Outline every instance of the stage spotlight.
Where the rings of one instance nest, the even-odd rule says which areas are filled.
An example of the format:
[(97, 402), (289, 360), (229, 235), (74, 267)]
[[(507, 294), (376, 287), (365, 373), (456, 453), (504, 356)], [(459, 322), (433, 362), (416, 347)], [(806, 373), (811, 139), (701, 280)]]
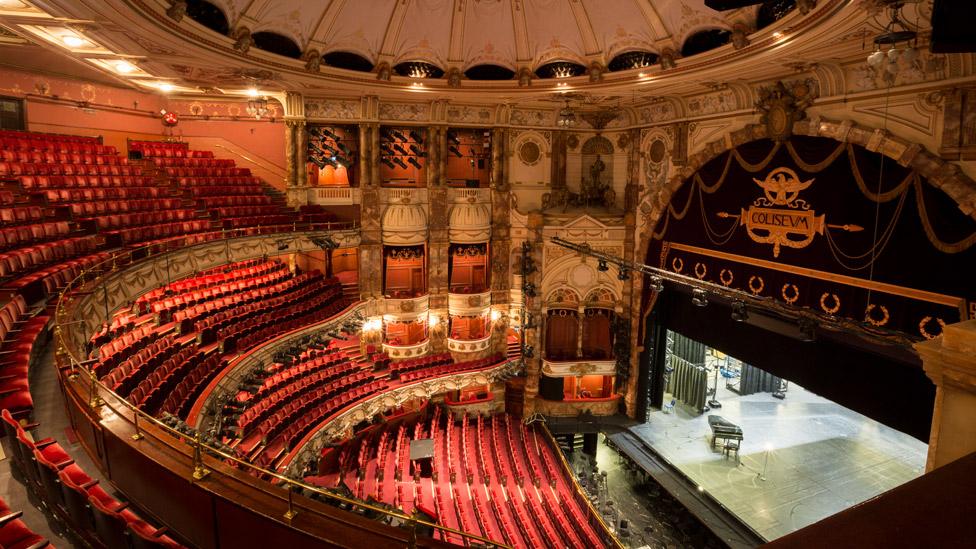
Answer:
[(598, 263), (598, 271), (603, 272), (609, 271), (609, 267), (607, 262), (608, 261), (600, 259)]
[(734, 300), (731, 305), (732, 310), (731, 314), (731, 318), (735, 321), (740, 322), (747, 320), (748, 314), (745, 303), (740, 300)]
[(692, 303), (696, 306), (700, 307), (704, 307), (708, 305), (708, 298), (705, 289), (695, 288), (692, 293)]
[(664, 286), (663, 281), (661, 277), (653, 276), (650, 280), (649, 289), (655, 292), (659, 293), (664, 290)]
[(618, 280), (625, 281), (630, 279), (629, 270), (625, 268), (621, 268), (618, 274)]

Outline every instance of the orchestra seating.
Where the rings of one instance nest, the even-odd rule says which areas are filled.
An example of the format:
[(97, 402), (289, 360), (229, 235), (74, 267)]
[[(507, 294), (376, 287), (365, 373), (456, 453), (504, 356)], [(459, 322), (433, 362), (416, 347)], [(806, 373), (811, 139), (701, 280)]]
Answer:
[[(62, 446), (52, 439), (34, 440), (31, 432), (39, 426), (35, 424), (23, 425), (13, 417), (7, 409), (2, 409), (3, 432), (11, 443), (13, 473), (26, 487), (29, 493), (48, 512), (71, 527), (71, 531), (88, 545), (94, 540), (108, 549), (179, 548), (184, 547), (168, 535), (166, 527), (156, 528), (116, 498), (72, 460)], [(0, 500), (0, 547), (20, 549), (50, 547), (43, 538), (31, 532), (23, 523), (16, 519), (19, 513), (12, 514)]]
[(153, 414), (165, 412), (184, 417), (203, 388), (226, 364), (227, 355), (244, 350), (282, 333), (332, 317), (346, 306), (337, 279), (327, 279), (318, 272), (291, 273), (285, 264), (275, 260), (250, 260), (231, 264), (176, 281), (139, 297), (131, 307), (119, 311), (90, 340), (91, 358), (97, 359), (92, 368), (106, 386), (142, 409)]
[[(482, 536), (518, 548), (553, 547), (609, 547), (597, 519), (575, 486), (569, 470), (561, 464), (557, 449), (537, 425), (528, 426), (509, 415), (479, 416), (444, 414), (437, 406), (429, 419), (386, 423), (370, 428), (336, 449), (326, 449), (322, 453), (339, 452), (338, 460), (321, 459), (320, 468), (330, 463), (333, 470), (320, 470), (318, 475), (305, 477), (310, 484), (330, 488), (347, 487), (357, 498), (374, 500), (400, 509), (409, 514), (419, 510), (435, 517), (440, 525)], [(434, 445), (431, 476), (425, 476), (422, 466), (410, 460), (410, 441), (432, 438)], [(446, 541), (461, 543), (460, 537), (447, 536)]]

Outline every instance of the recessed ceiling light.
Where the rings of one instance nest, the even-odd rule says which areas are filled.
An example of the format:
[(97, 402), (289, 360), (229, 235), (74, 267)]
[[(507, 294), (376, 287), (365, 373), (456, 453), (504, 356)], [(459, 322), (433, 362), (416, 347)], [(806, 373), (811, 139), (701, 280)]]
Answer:
[(115, 64), (115, 68), (117, 72), (125, 74), (133, 72), (136, 68), (134, 65), (126, 61), (120, 61)]
[(167, 82), (162, 82), (158, 84), (158, 87), (161, 91), (166, 92), (172, 91), (175, 87), (173, 85)]
[(247, 95), (250, 97), (256, 97), (260, 94), (256, 88), (251, 88), (247, 90)]
[(773, 33), (772, 36), (775, 39), (779, 39), (783, 37), (783, 33), (778, 31), (777, 31)]
[(61, 37), (62, 42), (66, 45), (73, 48), (78, 48), (83, 46), (89, 42), (84, 39), (74, 35), (65, 35)]

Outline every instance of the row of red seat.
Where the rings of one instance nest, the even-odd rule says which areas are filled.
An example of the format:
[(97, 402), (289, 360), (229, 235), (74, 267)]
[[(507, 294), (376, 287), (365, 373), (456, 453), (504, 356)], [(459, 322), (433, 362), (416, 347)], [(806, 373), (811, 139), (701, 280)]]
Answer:
[(257, 184), (235, 184), (231, 185), (223, 184), (202, 184), (198, 185), (190, 186), (186, 189), (193, 198), (209, 197), (240, 196), (264, 196), (264, 187)]
[(347, 353), (337, 348), (331, 348), (328, 352), (308, 359), (286, 363), (274, 363), (266, 368), (269, 374), (262, 382), (261, 386), (255, 390), (247, 391), (240, 391), (236, 396), (235, 401), (242, 403), (246, 403), (252, 400), (258, 401), (275, 392), (290, 386), (294, 383), (314, 375), (338, 376), (356, 367)]
[[(0, 254), (0, 279), (16, 276), (17, 278), (4, 283), (4, 288), (21, 288), (62, 271), (78, 272), (108, 258), (109, 254), (105, 252), (92, 252), (98, 247), (94, 236), (83, 237), (69, 238), (16, 249)], [(90, 255), (80, 256), (87, 253)]]
[(201, 290), (194, 290), (162, 299), (151, 303), (150, 310), (157, 318), (160, 323), (168, 322), (174, 313), (189, 307), (206, 304), (222, 298), (242, 293), (248, 290), (271, 285), (284, 280), (290, 276), (286, 265), (278, 264), (276, 268), (268, 270), (265, 274), (243, 278), (208, 287)]
[(235, 162), (231, 159), (219, 159), (211, 157), (157, 157), (152, 157), (152, 161), (155, 166), (164, 168), (169, 167), (208, 168), (212, 167), (217, 168), (235, 167)]
[[(246, 206), (264, 206), (271, 205), (272, 201), (271, 197), (263, 194), (253, 194), (251, 195), (215, 196), (211, 197), (198, 198), (196, 202), (205, 208), (235, 207)], [(277, 209), (274, 213), (280, 213)]]
[(18, 294), (0, 309), (0, 408), (8, 409), (17, 417), (29, 417), (33, 409), (33, 403), (28, 384), (29, 367), (32, 361), (35, 342), (39, 339), (44, 339), (46, 334), (46, 325), (50, 317), (37, 311), (30, 311), (23, 297)]
[(0, 160), (8, 162), (31, 163), (67, 164), (86, 165), (118, 165), (127, 164), (127, 160), (113, 153), (107, 154), (90, 154), (47, 151), (27, 151), (4, 148), (0, 152)]
[(128, 146), (128, 151), (139, 152), (145, 158), (154, 158), (158, 157), (167, 158), (213, 158), (213, 151), (190, 150), (188, 144), (184, 142), (139, 141), (129, 141)]
[(135, 310), (142, 314), (152, 311), (154, 305), (157, 301), (174, 295), (187, 293), (212, 287), (224, 283), (238, 281), (263, 275), (282, 268), (282, 262), (259, 259), (239, 262), (200, 272), (194, 275), (151, 290), (140, 296), (135, 300), (134, 305)]
[(0, 132), (0, 140), (15, 139), (40, 140), (53, 142), (99, 144), (101, 143), (101, 138), (94, 136), (85, 136), (66, 134), (38, 132), (31, 132), (23, 130), (9, 129), (2, 129)]
[(76, 219), (114, 214), (122, 214), (136, 212), (171, 210), (183, 207), (183, 199), (174, 198), (152, 199), (126, 199), (85, 202), (73, 202), (64, 204), (69, 207), (73, 218)]
[(210, 222), (206, 220), (195, 220), (193, 221), (187, 221), (171, 223), (113, 231), (110, 233), (118, 236), (122, 244), (148, 243), (152, 241), (183, 235), (187, 235), (210, 230), (211, 226)]
[(182, 176), (174, 178), (177, 184), (180, 188), (192, 188), (198, 186), (238, 186), (242, 185), (257, 186), (262, 185), (262, 181), (259, 177), (248, 175), (229, 175), (225, 176)]
[(8, 207), (0, 208), (0, 223), (6, 224), (25, 223), (40, 220), (44, 218), (44, 212), (42, 208), (38, 206), (16, 206), (14, 207)]
[(321, 277), (315, 273), (301, 273), (296, 276), (272, 283), (273, 275), (264, 275), (258, 279), (263, 280), (267, 277), (268, 285), (249, 289), (241, 293), (218, 298), (198, 304), (176, 312), (173, 316), (173, 322), (177, 323), (180, 333), (186, 333), (194, 330), (197, 323), (201, 323), (200, 330), (208, 326), (204, 321), (210, 316), (214, 316), (221, 312), (225, 311), (251, 303), (264, 304), (272, 299), (285, 295), (290, 292)]
[(232, 167), (220, 167), (222, 168), (210, 167), (195, 168), (189, 167), (169, 167), (164, 169), (165, 174), (169, 177), (174, 178), (213, 178), (250, 177), (251, 173), (249, 168)]
[(25, 177), (29, 176), (38, 177), (47, 176), (51, 177), (60, 176), (66, 177), (71, 176), (100, 176), (123, 177), (144, 177), (139, 167), (127, 165), (100, 165), (45, 163), (27, 163), (0, 161), (0, 177)]
[[(212, 208), (211, 211), (216, 213), (219, 218), (228, 218), (251, 217), (255, 218), (266, 217), (275, 217), (279, 216), (281, 211), (278, 206), (270, 205), (260, 205), (256, 206), (233, 206)], [(287, 219), (292, 219), (286, 215)]]
[(158, 187), (111, 187), (105, 188), (59, 189), (50, 189), (38, 194), (51, 203), (70, 202), (99, 202), (104, 203), (125, 200), (147, 199), (165, 196)]
[[(87, 474), (54, 439), (33, 440), (32, 431), (39, 426), (35, 424), (22, 425), (5, 408), (2, 413), (4, 432), (11, 443), (15, 476), (20, 478), (29, 491), (46, 503), (45, 507), (61, 521), (70, 525), (73, 531), (86, 543), (97, 544), (108, 549), (182, 549), (182, 545), (171, 537), (165, 527), (157, 528), (144, 520), (125, 503), (118, 500), (101, 486), (100, 482)], [(25, 532), (21, 524), (8, 532), (8, 526), (0, 527), (0, 546), (12, 549), (39, 549), (53, 546), (44, 542), (42, 537)]]
[(247, 227), (278, 227), (292, 225), (298, 221), (294, 216), (287, 214), (281, 214), (279, 215), (267, 215), (227, 218), (220, 219), (224, 229), (235, 229)]
[[(165, 210), (131, 213), (108, 214), (86, 219), (93, 220), (96, 228), (101, 232), (122, 228), (171, 223), (182, 221), (189, 221), (197, 219), (197, 214), (196, 210), (180, 209)], [(84, 217), (78, 221), (85, 221)]]
[(0, 229), (0, 250), (5, 251), (16, 247), (67, 236), (70, 232), (70, 227), (68, 223), (64, 221), (59, 221), (55, 222), (39, 223), (27, 225), (23, 225), (7, 227)]
[(28, 192), (45, 191), (52, 189), (86, 189), (111, 188), (153, 187), (151, 178), (139, 175), (79, 175), (53, 175), (19, 176), (20, 186)]
[(31, 530), (29, 526), (21, 520), (23, 511), (14, 512), (4, 500), (0, 499), (0, 547), (15, 549), (20, 549), (24, 548), (31, 549), (54, 548), (52, 544), (41, 535)]
[(96, 155), (114, 155), (118, 152), (115, 147), (94, 143), (84, 143), (59, 140), (33, 139), (1, 138), (0, 145), (4, 150), (23, 151), (47, 151), (59, 153)]
[[(101, 382), (120, 395), (124, 397), (148, 376), (150, 371), (155, 371), (160, 364), (172, 355), (183, 351), (192, 352), (191, 348), (181, 347), (173, 334), (161, 334), (157, 331), (155, 336), (147, 345), (116, 365), (106, 374), (101, 377)], [(97, 372), (103, 368), (96, 368)]]

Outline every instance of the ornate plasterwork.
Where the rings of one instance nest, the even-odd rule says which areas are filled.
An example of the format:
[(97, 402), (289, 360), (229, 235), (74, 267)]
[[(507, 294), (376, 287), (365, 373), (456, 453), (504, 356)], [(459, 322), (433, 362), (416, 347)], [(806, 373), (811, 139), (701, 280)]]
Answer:
[(430, 105), (426, 104), (394, 103), (381, 102), (379, 106), (379, 118), (382, 120), (407, 121), (430, 121)]
[(461, 105), (449, 105), (446, 111), (447, 121), (455, 123), (465, 123), (491, 125), (494, 121), (494, 113), (492, 109), (483, 106)]
[(383, 310), (385, 314), (395, 320), (411, 320), (424, 315), (427, 311), (429, 307), (429, 296), (425, 295), (415, 298), (401, 299), (385, 298)]
[(637, 109), (638, 118), (640, 123), (651, 124), (666, 122), (678, 118), (678, 112), (674, 104), (669, 101), (659, 101)]
[(448, 296), (448, 307), (450, 315), (459, 315), (463, 316), (478, 315), (486, 312), (491, 303), (491, 291), (475, 294), (468, 294), (450, 293)]
[(491, 237), (491, 217), (490, 204), (482, 203), (463, 203), (454, 205), (451, 209), (449, 217), (449, 238), (452, 243), (477, 243), (488, 242)]
[(585, 412), (595, 416), (611, 416), (618, 413), (620, 396), (616, 394), (613, 398), (597, 400), (561, 401), (551, 401), (540, 398), (534, 400), (535, 411), (549, 417), (575, 417)]
[(488, 350), (491, 346), (491, 342), (492, 336), (490, 335), (484, 338), (475, 340), (460, 340), (448, 338), (447, 341), (447, 346), (449, 351), (459, 353), (479, 353)]
[(392, 345), (387, 343), (383, 343), (383, 350), (391, 359), (400, 360), (419, 357), (427, 354), (430, 350), (430, 339), (415, 344), (409, 345)]
[(344, 120), (355, 120), (361, 117), (361, 102), (352, 100), (309, 99), (305, 103), (305, 112), (307, 117), (312, 118)]
[(556, 111), (549, 109), (535, 109), (513, 108), (511, 112), (509, 120), (510, 124), (517, 126), (552, 127), (555, 126)]
[(543, 360), (542, 373), (548, 377), (576, 377), (586, 375), (616, 375), (616, 360), (581, 360), (576, 361), (555, 361)]

